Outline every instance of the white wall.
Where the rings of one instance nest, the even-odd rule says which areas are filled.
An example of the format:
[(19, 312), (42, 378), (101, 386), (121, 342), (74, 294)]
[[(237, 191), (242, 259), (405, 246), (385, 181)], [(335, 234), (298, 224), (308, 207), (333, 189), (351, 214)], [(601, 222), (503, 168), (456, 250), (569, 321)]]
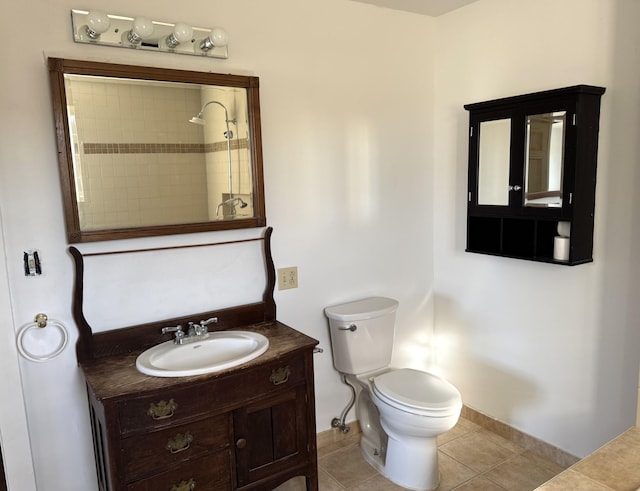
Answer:
[[(13, 321), (6, 269), (2, 213), (0, 208), (0, 371), (2, 375), (0, 379), (0, 392), (3, 396), (0, 406), (0, 440), (1, 458), (0, 465), (4, 465), (4, 473), (0, 471), (0, 476), (5, 476), (9, 490), (35, 491), (35, 480), (25, 410), (25, 405), (20, 388), (21, 383), (17, 349), (12, 326)], [(0, 482), (0, 488), (4, 484)]]
[[(324, 306), (372, 294), (394, 296), (400, 300), (397, 359), (420, 367), (430, 364), (427, 341), (432, 328), (431, 285), (433, 274), (431, 171), (433, 109), (434, 19), (338, 0), (223, 0), (177, 4), (168, 0), (132, 2), (113, 0), (109, 5), (110, 12), (225, 27), (231, 36), (229, 61), (74, 44), (71, 38), (70, 8), (105, 8), (104, 2), (88, 0), (82, 5), (67, 0), (37, 1), (7, 4), (3, 13), (9, 20), (4, 35), (20, 44), (19, 49), (3, 49), (0, 134), (0, 206), (3, 210), (8, 282), (15, 324), (1, 327), (16, 331), (41, 311), (67, 325), (73, 333), (70, 344), (60, 358), (39, 364), (20, 359), (25, 400), (38, 489), (44, 491), (85, 491), (96, 488), (85, 393), (72, 346), (76, 338), (71, 314), (72, 266), (65, 238), (48, 79), (45, 58), (51, 56), (260, 76), (268, 225), (274, 226), (273, 249), (277, 267), (297, 265), (300, 288), (277, 293), (279, 319), (320, 340), (326, 352), (316, 357), (316, 378), (318, 430), (325, 430), (345, 406), (349, 395), (331, 364), (327, 324), (322, 312)], [(243, 234), (228, 232), (193, 236), (145, 239), (144, 246), (225, 239)], [(23, 250), (39, 249), (45, 275), (26, 279), (20, 270)], [(131, 241), (99, 245), (110, 250), (132, 245)], [(14, 485), (11, 491), (26, 489)]]
[[(466, 404), (576, 455), (583, 456), (635, 423), (640, 343), (637, 294), (639, 282), (637, 257), (639, 228), (637, 191), (640, 179), (637, 168), (639, 120), (640, 72), (637, 63), (638, 34), (635, 22), (640, 14), (639, 2), (624, 0), (538, 0), (482, 0), (442, 18), (437, 26), (435, 177), (435, 320), (440, 368), (461, 390)], [(594, 263), (571, 268), (465, 253), (465, 230), (468, 115), (462, 104), (583, 83), (606, 86), (602, 107), (595, 226)]]

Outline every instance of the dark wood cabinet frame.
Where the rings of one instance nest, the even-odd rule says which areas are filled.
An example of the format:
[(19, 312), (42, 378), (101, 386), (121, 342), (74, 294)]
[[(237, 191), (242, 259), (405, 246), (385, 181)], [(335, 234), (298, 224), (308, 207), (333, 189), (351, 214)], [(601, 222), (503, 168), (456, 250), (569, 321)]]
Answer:
[[(600, 103), (605, 88), (585, 85), (564, 88), (465, 105), (469, 113), (469, 152), (467, 220), (467, 252), (478, 253), (566, 265), (577, 265), (592, 261), (596, 177)], [(563, 164), (562, 207), (523, 207), (526, 116), (566, 110), (567, 116)], [(508, 118), (511, 122), (510, 167), (510, 184), (519, 183), (522, 189), (510, 193), (508, 206), (484, 205), (478, 204), (478, 190), (480, 126), (482, 122)], [(553, 259), (553, 242), (559, 220), (571, 222), (570, 256), (568, 261), (558, 261)]]

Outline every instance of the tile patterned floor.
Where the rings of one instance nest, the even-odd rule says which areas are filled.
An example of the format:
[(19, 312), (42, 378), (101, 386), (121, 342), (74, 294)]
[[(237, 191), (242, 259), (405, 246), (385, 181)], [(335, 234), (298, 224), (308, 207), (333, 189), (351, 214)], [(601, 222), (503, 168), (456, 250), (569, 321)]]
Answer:
[(640, 428), (636, 427), (628, 430), (621, 435), (554, 478), (542, 486), (538, 491), (636, 491), (640, 490)]
[[(526, 491), (533, 490), (565, 469), (556, 464), (540, 457), (487, 430), (465, 419), (461, 418), (457, 426), (439, 438), (439, 462), (441, 473), (441, 481), (438, 491)], [(319, 466), (319, 487), (321, 491), (402, 491), (403, 489), (384, 478), (365, 462), (361, 456), (358, 441), (358, 433), (340, 441), (324, 445), (318, 450)], [(297, 489), (286, 485), (281, 487), (281, 491)]]

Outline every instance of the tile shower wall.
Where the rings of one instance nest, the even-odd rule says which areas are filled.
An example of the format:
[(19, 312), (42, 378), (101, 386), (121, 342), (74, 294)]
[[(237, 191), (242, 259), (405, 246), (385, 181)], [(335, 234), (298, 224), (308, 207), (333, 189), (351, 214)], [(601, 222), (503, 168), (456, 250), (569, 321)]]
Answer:
[[(207, 182), (202, 127), (187, 123), (200, 109), (200, 89), (195, 89), (97, 82), (76, 77), (67, 87), (71, 94), (69, 108), (72, 131), (77, 133), (78, 146), (74, 150), (76, 173), (82, 176), (76, 184), (82, 229), (103, 229), (114, 225), (135, 227), (143, 224), (154, 225), (208, 220)], [(82, 125), (74, 125), (77, 120), (82, 121)]]
[[(248, 147), (248, 123), (244, 115), (248, 114), (246, 94), (245, 89), (234, 89), (222, 90), (218, 87), (204, 87), (201, 94), (201, 106), (211, 101), (218, 101), (227, 108), (229, 120), (234, 121), (228, 125), (233, 135), (231, 142), (231, 170), (232, 180), (229, 179), (229, 162), (225, 137), (224, 110), (218, 104), (209, 104), (206, 108), (203, 116), (207, 123), (207, 129), (204, 133), (207, 150), (206, 159), (209, 192), (220, 199), (211, 200), (209, 204), (209, 216), (213, 219), (228, 215), (233, 211), (241, 215), (253, 216), (252, 190), (253, 186), (251, 176), (250, 151)], [(218, 209), (218, 204), (232, 196), (240, 196), (249, 205), (243, 209), (237, 208), (233, 210), (226, 206)]]

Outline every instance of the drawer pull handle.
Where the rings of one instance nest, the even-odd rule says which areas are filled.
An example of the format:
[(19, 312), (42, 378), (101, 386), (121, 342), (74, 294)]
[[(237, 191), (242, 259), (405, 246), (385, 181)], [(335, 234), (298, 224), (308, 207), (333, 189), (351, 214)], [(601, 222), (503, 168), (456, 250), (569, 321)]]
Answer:
[(189, 432), (185, 432), (184, 434), (179, 433), (174, 437), (169, 439), (165, 448), (173, 454), (181, 452), (189, 448), (190, 444), (193, 440), (193, 436)]
[(236, 445), (237, 448), (242, 449), (246, 447), (246, 439), (242, 438), (241, 438), (237, 440)]
[(169, 402), (162, 400), (157, 403), (151, 403), (149, 408), (146, 414), (156, 420), (159, 420), (171, 418), (174, 414), (175, 410), (178, 408), (178, 404), (174, 400), (173, 398), (168, 401)]
[(196, 488), (196, 483), (194, 479), (192, 478), (188, 481), (182, 481), (178, 484), (172, 486), (170, 490), (171, 491), (192, 491)]
[(283, 384), (287, 382), (291, 373), (290, 367), (286, 366), (273, 370), (271, 374), (270, 379), (273, 385), (278, 385)]

